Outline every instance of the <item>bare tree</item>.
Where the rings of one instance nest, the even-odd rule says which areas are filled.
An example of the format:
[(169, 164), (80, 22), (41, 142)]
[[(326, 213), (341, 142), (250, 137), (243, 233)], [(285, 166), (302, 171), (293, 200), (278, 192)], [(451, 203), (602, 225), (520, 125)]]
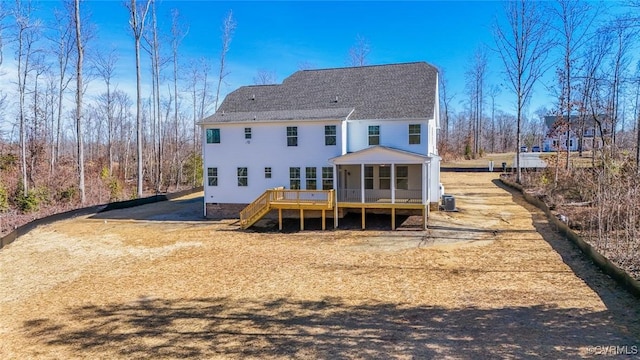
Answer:
[(6, 19), (12, 14), (7, 4), (9, 2), (2, 1), (0, 4), (0, 65), (2, 65), (4, 61), (4, 51), (3, 53), (5, 41), (4, 36), (4, 30), (8, 27), (5, 23), (5, 19)]
[(496, 98), (500, 93), (501, 91), (499, 86), (494, 84), (490, 87), (489, 92), (489, 96), (491, 99), (491, 133), (492, 135), (490, 140), (491, 146), (491, 152), (495, 154), (495, 142), (496, 138), (495, 121), (495, 112), (496, 108), (495, 103)]
[(186, 33), (180, 24), (179, 13), (175, 8), (171, 11), (172, 17), (172, 24), (171, 28), (172, 38), (171, 43), (173, 70), (174, 107), (174, 114), (175, 140), (174, 162), (176, 165), (176, 171), (177, 169), (175, 185), (177, 191), (182, 175), (182, 169), (180, 153), (179, 134), (179, 117), (178, 112), (179, 106), (178, 83), (178, 54), (179, 46)]
[(117, 56), (115, 50), (111, 50), (108, 54), (100, 53), (100, 52), (94, 57), (93, 66), (95, 70), (105, 83), (106, 91), (100, 98), (104, 101), (104, 111), (107, 122), (107, 155), (109, 163), (109, 175), (113, 175), (113, 166), (114, 162), (113, 149), (114, 127), (115, 123), (114, 114), (114, 96), (112, 92), (112, 81), (115, 74), (115, 67), (117, 60)]
[(473, 151), (474, 157), (477, 157), (482, 149), (482, 125), (484, 98), (484, 83), (486, 78), (487, 58), (484, 48), (481, 47), (476, 50), (470, 63), (471, 67), (466, 71), (467, 81), (467, 90), (470, 96), (470, 105), (473, 134)]
[(559, 44), (562, 50), (562, 65), (558, 71), (560, 83), (560, 115), (565, 116), (566, 136), (566, 170), (570, 167), (571, 116), (574, 111), (576, 101), (573, 97), (572, 91), (574, 87), (574, 66), (578, 53), (590, 38), (590, 29), (596, 17), (590, 4), (586, 1), (574, 0), (557, 0), (557, 7), (552, 7), (554, 15), (557, 20), (554, 27), (555, 32), (559, 35), (560, 39)]
[(55, 123), (52, 127), (52, 132), (50, 170), (52, 174), (55, 172), (55, 164), (60, 153), (62, 124), (62, 116), (64, 109), (64, 96), (66, 91), (73, 78), (71, 75), (70, 62), (75, 45), (75, 39), (72, 16), (68, 16), (75, 11), (65, 2), (65, 9), (61, 10), (54, 10), (55, 24), (54, 31), (49, 40), (52, 44), (51, 52), (55, 55), (57, 62), (57, 102)]
[(625, 79), (625, 75), (630, 60), (628, 53), (633, 44), (633, 40), (637, 37), (637, 30), (626, 25), (627, 21), (623, 17), (613, 21), (611, 25), (607, 27), (607, 31), (613, 35), (613, 47), (614, 51), (611, 61), (611, 94), (609, 104), (611, 125), (612, 147), (612, 151), (615, 151), (616, 147), (617, 124), (618, 124), (620, 108), (620, 97), (622, 89), (622, 84)]
[(25, 123), (26, 119), (25, 108), (26, 83), (28, 75), (32, 68), (31, 62), (34, 55), (37, 51), (34, 47), (36, 41), (39, 35), (40, 21), (33, 18), (34, 7), (31, 1), (21, 1), (17, 0), (13, 9), (13, 13), (16, 23), (15, 32), (17, 47), (16, 51), (17, 63), (18, 86), (19, 106), (18, 110), (21, 156), (22, 185), (24, 197), (28, 195), (27, 169), (26, 158), (26, 138)]
[(273, 71), (265, 69), (259, 69), (256, 75), (256, 76), (253, 77), (253, 81), (255, 85), (269, 85), (277, 83), (277, 77), (275, 71)]
[(367, 65), (367, 58), (370, 52), (370, 47), (369, 43), (366, 38), (358, 34), (356, 37), (356, 41), (354, 45), (349, 50), (348, 66), (362, 66)]
[(495, 39), (499, 53), (505, 68), (509, 86), (516, 96), (517, 123), (516, 138), (516, 165), (517, 171), (516, 182), (521, 183), (520, 153), (521, 129), (524, 108), (531, 95), (534, 84), (538, 81), (545, 71), (545, 63), (552, 44), (547, 37), (548, 31), (548, 23), (543, 10), (539, 7), (541, 3), (523, 0), (506, 2), (507, 27), (503, 28), (497, 23), (494, 29)]
[(148, 0), (140, 7), (136, 0), (132, 0), (128, 8), (130, 15), (129, 23), (134, 37), (135, 46), (136, 86), (137, 101), (136, 120), (137, 162), (137, 196), (142, 198), (143, 192), (143, 137), (142, 114), (141, 85), (140, 62), (140, 40), (144, 31), (145, 21), (152, 0)]
[(229, 11), (223, 21), (222, 30), (222, 47), (220, 57), (220, 65), (217, 84), (215, 99), (215, 110), (217, 110), (219, 102), (220, 90), (225, 77), (229, 74), (226, 69), (226, 54), (228, 53), (231, 41), (237, 25), (233, 17), (232, 11)]
[(444, 140), (446, 144), (449, 140), (450, 122), (450, 104), (454, 97), (454, 95), (448, 95), (448, 84), (444, 69), (439, 69), (439, 85), (441, 106), (444, 111), (441, 121), (444, 124), (440, 125), (444, 128)]
[(83, 82), (82, 70), (83, 66), (84, 46), (82, 41), (81, 30), (80, 0), (74, 0), (74, 17), (76, 40), (77, 53), (76, 74), (76, 118), (78, 167), (79, 175), (79, 189), (81, 200), (81, 204), (84, 205), (86, 200), (85, 193), (85, 180), (84, 157), (84, 149), (82, 129), (82, 112)]

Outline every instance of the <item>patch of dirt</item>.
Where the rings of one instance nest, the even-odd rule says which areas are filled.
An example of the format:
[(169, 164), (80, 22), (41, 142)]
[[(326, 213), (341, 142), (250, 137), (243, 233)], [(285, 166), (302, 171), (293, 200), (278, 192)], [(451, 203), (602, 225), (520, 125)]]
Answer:
[[(202, 205), (192, 198), (116, 211), (56, 223), (36, 229), (0, 251), (0, 358), (90, 358), (441, 358), (472, 359), (485, 358), (580, 358), (594, 356), (595, 345), (632, 346), (640, 343), (640, 304), (594, 268), (570, 243), (555, 233), (541, 212), (524, 202), (518, 195), (498, 186), (492, 173), (442, 173), (442, 179), (448, 194), (454, 194), (459, 212), (432, 212), (427, 231), (345, 230), (274, 233), (239, 231), (236, 220), (204, 221), (195, 216)], [(166, 215), (181, 214), (182, 222)]]

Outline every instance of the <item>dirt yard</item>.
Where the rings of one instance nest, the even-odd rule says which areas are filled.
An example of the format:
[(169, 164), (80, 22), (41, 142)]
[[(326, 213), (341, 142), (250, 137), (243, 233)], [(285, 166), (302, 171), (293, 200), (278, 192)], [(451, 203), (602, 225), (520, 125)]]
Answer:
[(579, 251), (551, 230), (542, 213), (498, 185), (494, 174), (442, 173), (446, 192), (456, 195), (458, 213), (432, 213), (429, 231), (371, 231), (349, 230), (278, 233), (240, 231), (234, 220), (213, 222), (200, 219), (201, 199), (187, 198), (125, 210), (114, 211), (40, 227), (0, 251), (0, 359), (225, 358), (426, 359), (541, 358), (558, 359), (599, 357), (612, 346), (632, 353), (640, 343), (640, 304), (583, 258)]

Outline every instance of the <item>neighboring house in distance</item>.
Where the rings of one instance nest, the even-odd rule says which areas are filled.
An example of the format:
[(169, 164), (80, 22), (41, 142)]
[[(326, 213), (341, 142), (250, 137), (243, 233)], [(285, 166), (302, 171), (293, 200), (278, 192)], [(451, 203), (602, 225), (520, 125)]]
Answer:
[[(570, 120), (571, 128), (569, 134), (568, 145), (570, 151), (589, 150), (602, 147), (601, 134), (593, 119), (589, 117), (585, 118), (582, 128), (583, 133), (581, 145), (579, 133), (581, 126), (581, 117), (577, 115), (571, 115)], [(551, 116), (545, 116), (544, 119), (547, 130), (545, 139), (543, 140), (542, 151), (546, 152), (562, 150), (567, 151), (566, 116), (559, 116), (553, 115)], [(603, 130), (605, 136), (608, 136), (608, 129)], [(604, 119), (604, 115), (599, 115), (597, 118)]]
[[(436, 133), (439, 123), (438, 73), (436, 68), (424, 62), (398, 64), (297, 71), (278, 85), (243, 86), (229, 94), (216, 112), (199, 123), (203, 130), (203, 162), (205, 178), (205, 217), (240, 216), (243, 227), (247, 227), (273, 209), (277, 209), (281, 219), (283, 210), (298, 210), (304, 223), (304, 210), (322, 210), (323, 218), (326, 210), (333, 214), (335, 227), (339, 218), (349, 208), (364, 212), (368, 209), (385, 210), (395, 214), (396, 209), (421, 210), (426, 220), (429, 204), (440, 202), (440, 159), (437, 154)], [(327, 203), (313, 207), (310, 202), (320, 199)], [(297, 205), (284, 205), (284, 200), (294, 198)], [(275, 194), (273, 188), (284, 187)]]

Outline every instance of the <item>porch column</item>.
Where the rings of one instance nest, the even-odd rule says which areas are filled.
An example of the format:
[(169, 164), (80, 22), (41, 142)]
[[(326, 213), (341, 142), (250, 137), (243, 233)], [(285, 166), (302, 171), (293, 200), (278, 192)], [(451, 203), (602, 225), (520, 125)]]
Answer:
[(391, 190), (391, 203), (394, 204), (395, 204), (396, 185), (395, 172), (395, 166), (397, 166), (393, 163), (390, 165), (391, 169), (391, 182), (390, 186)]
[(363, 162), (361, 165), (360, 175), (361, 179), (361, 203), (365, 203), (365, 165)]
[(338, 181), (338, 166), (335, 164), (333, 164), (333, 177), (334, 199), (334, 228), (338, 227), (338, 203), (339, 189), (341, 185), (344, 188), (346, 188), (345, 184), (339, 184)]
[(422, 165), (422, 205), (427, 204), (427, 189), (429, 186), (429, 184), (427, 180), (427, 167), (425, 162), (423, 162)]

